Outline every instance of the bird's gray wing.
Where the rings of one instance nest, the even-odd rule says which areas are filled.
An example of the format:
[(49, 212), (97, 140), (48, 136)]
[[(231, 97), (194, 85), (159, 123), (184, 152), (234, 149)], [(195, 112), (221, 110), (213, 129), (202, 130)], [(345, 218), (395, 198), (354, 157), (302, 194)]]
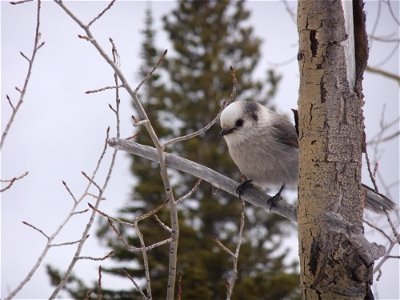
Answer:
[(288, 120), (283, 117), (278, 117), (274, 122), (271, 127), (272, 127), (273, 133), (276, 139), (281, 143), (289, 146), (292, 147), (298, 148), (299, 147), (298, 142), (298, 135), (297, 135), (295, 127)]

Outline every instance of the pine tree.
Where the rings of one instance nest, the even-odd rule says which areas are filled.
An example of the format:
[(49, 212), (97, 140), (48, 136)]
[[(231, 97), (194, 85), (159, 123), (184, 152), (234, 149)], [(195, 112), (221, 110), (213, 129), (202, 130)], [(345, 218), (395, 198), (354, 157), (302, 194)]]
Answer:
[[(158, 135), (164, 140), (198, 130), (216, 115), (223, 99), (228, 97), (232, 89), (232, 79), (228, 68), (232, 65), (239, 83), (237, 99), (254, 99), (265, 103), (274, 96), (279, 79), (272, 70), (268, 71), (268, 77), (264, 82), (253, 80), (253, 72), (260, 57), (260, 40), (254, 37), (252, 27), (245, 25), (250, 13), (244, 8), (244, 1), (179, 1), (176, 9), (163, 18), (164, 28), (168, 34), (173, 47), (155, 75), (146, 82), (141, 98), (151, 121)], [(215, 236), (232, 250), (236, 245), (241, 204), (238, 199), (215, 190), (208, 184), (202, 183), (194, 195), (181, 204), (179, 213), (180, 223), (180, 237), (178, 255), (178, 269), (181, 275), (182, 299), (224, 299), (226, 294), (226, 279), (232, 268), (230, 257), (215, 242)], [(287, 299), (296, 298), (299, 284), (294, 265), (289, 266), (284, 263), (287, 252), (279, 251), (282, 238), (287, 232), (281, 228), (288, 226), (283, 219), (247, 205), (246, 212), (247, 217), (238, 268), (238, 275), (232, 299)], [(120, 213), (120, 218), (129, 221), (166, 201), (158, 165), (137, 157), (132, 157), (131, 171), (138, 182), (133, 186), (132, 199)], [(224, 141), (218, 137), (219, 126), (215, 126), (205, 134), (173, 146), (166, 150), (210, 167), (237, 180), (241, 176), (229, 157)], [(150, 267), (153, 299), (165, 299), (168, 267), (168, 244), (147, 252)], [(115, 252), (113, 260), (127, 263), (126, 270), (136, 278), (145, 278), (140, 254), (127, 251), (105, 223), (98, 234)], [(160, 52), (155, 46), (155, 33), (152, 27), (152, 17), (149, 9), (146, 15), (145, 29), (141, 55), (144, 63), (139, 75), (142, 79), (158, 59)], [(169, 235), (151, 218), (141, 222), (139, 226), (147, 245), (165, 239)], [(178, 198), (191, 188), (196, 179), (186, 174), (171, 171), (173, 175), (174, 191)], [(137, 236), (120, 226), (125, 238), (133, 245), (140, 245)], [(152, 144), (144, 128), (139, 128), (137, 142), (145, 144)], [(103, 294), (113, 298), (128, 299), (126, 291), (107, 291)], [(165, 224), (169, 224), (169, 214), (166, 208), (157, 214)], [(103, 271), (122, 276), (121, 268), (110, 268)], [(139, 294), (132, 289), (130, 296)], [(262, 88), (269, 85), (268, 91)], [(86, 288), (81, 288), (82, 295)]]

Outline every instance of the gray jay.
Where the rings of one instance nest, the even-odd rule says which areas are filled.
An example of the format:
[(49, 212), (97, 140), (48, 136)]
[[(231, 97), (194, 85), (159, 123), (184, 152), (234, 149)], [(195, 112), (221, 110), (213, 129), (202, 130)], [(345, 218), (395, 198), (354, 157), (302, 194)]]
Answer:
[[(246, 185), (252, 182), (261, 187), (266, 187), (281, 186), (280, 191), (272, 198), (272, 202), (278, 200), (281, 192), (285, 186), (296, 187), (298, 179), (298, 136), (295, 127), (284, 117), (270, 110), (257, 102), (249, 101), (236, 101), (227, 106), (222, 112), (220, 118), (220, 123), (222, 128), (221, 135), (225, 138), (229, 151), (231, 157), (242, 173), (248, 180), (241, 184), (237, 190), (239, 197)], [(366, 203), (366, 208), (379, 213), (383, 213), (383, 210), (393, 210), (396, 206), (393, 202), (384, 196), (363, 185), (367, 192)]]

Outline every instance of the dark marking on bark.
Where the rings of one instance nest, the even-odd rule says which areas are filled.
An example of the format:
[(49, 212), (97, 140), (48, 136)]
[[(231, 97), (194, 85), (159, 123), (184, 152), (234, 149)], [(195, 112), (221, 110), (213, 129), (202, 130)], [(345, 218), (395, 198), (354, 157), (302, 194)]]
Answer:
[(309, 113), (310, 117), (309, 124), (311, 123), (313, 116), (313, 111), (312, 113), (313, 108), (313, 104), (310, 105), (310, 109)]
[(318, 49), (318, 45), (319, 43), (316, 37), (316, 30), (310, 30), (310, 48), (312, 55), (312, 57), (316, 57), (317, 55)]
[(318, 240), (314, 238), (312, 242), (310, 256), (310, 260), (309, 264), (310, 270), (314, 276), (316, 274), (318, 267), (318, 262), (320, 254), (320, 247), (319, 242)]
[(326, 100), (326, 94), (327, 94), (324, 84), (324, 76), (322, 76), (320, 82), (320, 89), (321, 103), (324, 103)]
[(353, 10), (354, 30), (356, 62), (356, 90), (359, 94), (359, 90), (361, 87), (361, 83), (363, 76), (364, 71), (366, 67), (369, 53), (368, 46), (368, 40), (365, 23), (366, 19), (364, 9), (364, 4), (362, 0), (353, 0)]

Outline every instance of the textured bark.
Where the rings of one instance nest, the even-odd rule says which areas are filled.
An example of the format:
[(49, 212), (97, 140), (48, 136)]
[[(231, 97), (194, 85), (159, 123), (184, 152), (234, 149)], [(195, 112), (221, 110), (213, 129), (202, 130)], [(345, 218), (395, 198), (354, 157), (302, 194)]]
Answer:
[[(348, 236), (334, 229), (327, 219), (327, 213), (339, 214), (354, 230), (362, 233), (363, 196), (361, 189), (361, 163), (363, 144), (363, 127), (361, 81), (367, 55), (366, 43), (359, 43), (363, 40), (363, 30), (357, 29), (355, 37), (352, 27), (354, 7), (354, 21), (357, 28), (365, 26), (360, 1), (355, 1), (354, 6), (343, 9), (341, 1), (337, 0), (300, 0), (298, 6), (299, 58), (300, 79), (299, 102), (299, 123), (300, 173), (298, 219), (299, 231), (299, 246), (301, 269), (301, 281), (304, 299), (363, 299), (372, 297), (371, 292), (373, 258), (363, 256), (359, 248), (354, 244)], [(345, 15), (351, 19), (345, 22)]]

